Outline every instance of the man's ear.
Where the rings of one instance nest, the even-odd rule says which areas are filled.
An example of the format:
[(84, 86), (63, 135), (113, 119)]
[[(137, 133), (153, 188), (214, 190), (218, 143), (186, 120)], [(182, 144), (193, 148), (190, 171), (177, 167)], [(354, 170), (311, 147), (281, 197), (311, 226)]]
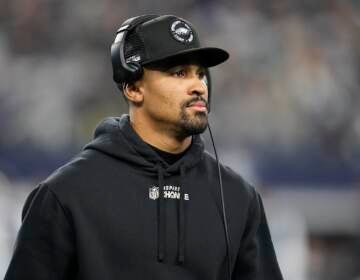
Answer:
[(128, 101), (135, 105), (141, 105), (144, 99), (143, 88), (142, 90), (141, 84), (138, 80), (137, 82), (131, 83), (127, 83), (123, 85), (123, 90), (124, 94)]

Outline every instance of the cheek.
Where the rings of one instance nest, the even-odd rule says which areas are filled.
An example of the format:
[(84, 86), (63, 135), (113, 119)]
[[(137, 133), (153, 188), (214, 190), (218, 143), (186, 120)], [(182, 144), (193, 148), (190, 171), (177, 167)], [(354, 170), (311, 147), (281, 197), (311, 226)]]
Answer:
[(158, 87), (147, 92), (147, 96), (145, 96), (144, 108), (148, 113), (153, 118), (160, 120), (169, 120), (175, 117), (179, 114), (180, 108), (180, 102), (174, 98), (174, 92), (170, 91), (171, 89), (163, 87)]
[(145, 99), (145, 103), (147, 110), (153, 114), (160, 116), (169, 115), (176, 116), (180, 109), (182, 101), (180, 97), (176, 92), (176, 88), (172, 87), (168, 85), (159, 83), (154, 85), (148, 89), (148, 95), (146, 101)]

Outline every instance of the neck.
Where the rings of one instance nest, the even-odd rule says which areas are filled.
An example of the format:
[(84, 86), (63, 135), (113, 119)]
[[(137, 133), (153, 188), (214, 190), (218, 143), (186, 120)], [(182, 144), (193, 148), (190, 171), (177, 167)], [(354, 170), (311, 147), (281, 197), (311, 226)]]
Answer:
[(176, 133), (171, 130), (145, 118), (142, 118), (141, 115), (135, 114), (130, 112), (130, 123), (132, 127), (135, 131), (140, 137), (143, 141), (163, 151), (176, 154), (185, 151), (190, 145), (193, 137), (189, 136), (184, 138), (180, 138), (176, 137)]

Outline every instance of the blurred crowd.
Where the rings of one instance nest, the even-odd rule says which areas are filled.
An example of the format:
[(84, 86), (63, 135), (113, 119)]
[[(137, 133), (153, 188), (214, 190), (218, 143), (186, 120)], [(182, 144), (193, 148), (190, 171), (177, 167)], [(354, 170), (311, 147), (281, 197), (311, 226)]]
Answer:
[[(252, 182), (271, 190), (281, 187), (314, 188), (359, 189), (360, 183), (360, 33), (360, 2), (356, 0), (272, 0), (215, 1), (211, 0), (157, 0), (87, 1), (51, 0), (0, 0), (0, 173), (13, 186), (25, 181), (31, 187), (68, 159), (90, 140), (95, 126), (103, 118), (110, 115), (121, 115), (127, 111), (127, 107), (112, 79), (110, 56), (110, 46), (117, 28), (128, 17), (149, 13), (178, 15), (191, 21), (197, 29), (204, 44), (226, 48), (230, 53), (230, 61), (212, 70), (213, 90), (212, 111), (210, 119), (221, 158)], [(350, 266), (348, 278), (333, 278), (316, 270), (312, 275), (314, 280), (331, 279), (353, 280), (360, 272)], [(311, 244), (316, 249), (319, 243), (316, 237)], [(5, 205), (0, 198), (0, 209)], [(357, 251), (360, 246), (357, 240)]]
[(360, 21), (358, 1), (258, 1), (213, 1), (207, 0), (159, 1), (102, 1), (17, 0), (1, 2), (0, 11), (0, 128), (4, 135), (0, 140), (0, 167), (10, 178), (42, 176), (63, 161), (90, 139), (94, 126), (103, 116), (126, 113), (126, 106), (112, 82), (109, 49), (115, 31), (125, 18), (145, 13), (174, 13), (192, 21), (197, 28), (204, 42), (211, 45), (220, 45), (231, 53), (229, 62), (213, 70), (214, 102), (212, 120), (218, 144), (224, 155), (231, 155), (233, 150), (244, 151), (257, 180), (264, 184), (273, 185), (295, 181), (307, 182), (352, 184), (360, 179), (360, 114), (359, 108)]

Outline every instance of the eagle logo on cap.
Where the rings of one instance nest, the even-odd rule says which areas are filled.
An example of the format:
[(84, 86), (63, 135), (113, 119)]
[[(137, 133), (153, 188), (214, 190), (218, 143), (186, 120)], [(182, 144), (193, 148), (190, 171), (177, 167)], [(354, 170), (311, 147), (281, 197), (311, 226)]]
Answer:
[(176, 40), (183, 43), (188, 43), (192, 42), (194, 37), (193, 32), (188, 24), (182, 21), (178, 20), (175, 20), (171, 25), (171, 33)]

